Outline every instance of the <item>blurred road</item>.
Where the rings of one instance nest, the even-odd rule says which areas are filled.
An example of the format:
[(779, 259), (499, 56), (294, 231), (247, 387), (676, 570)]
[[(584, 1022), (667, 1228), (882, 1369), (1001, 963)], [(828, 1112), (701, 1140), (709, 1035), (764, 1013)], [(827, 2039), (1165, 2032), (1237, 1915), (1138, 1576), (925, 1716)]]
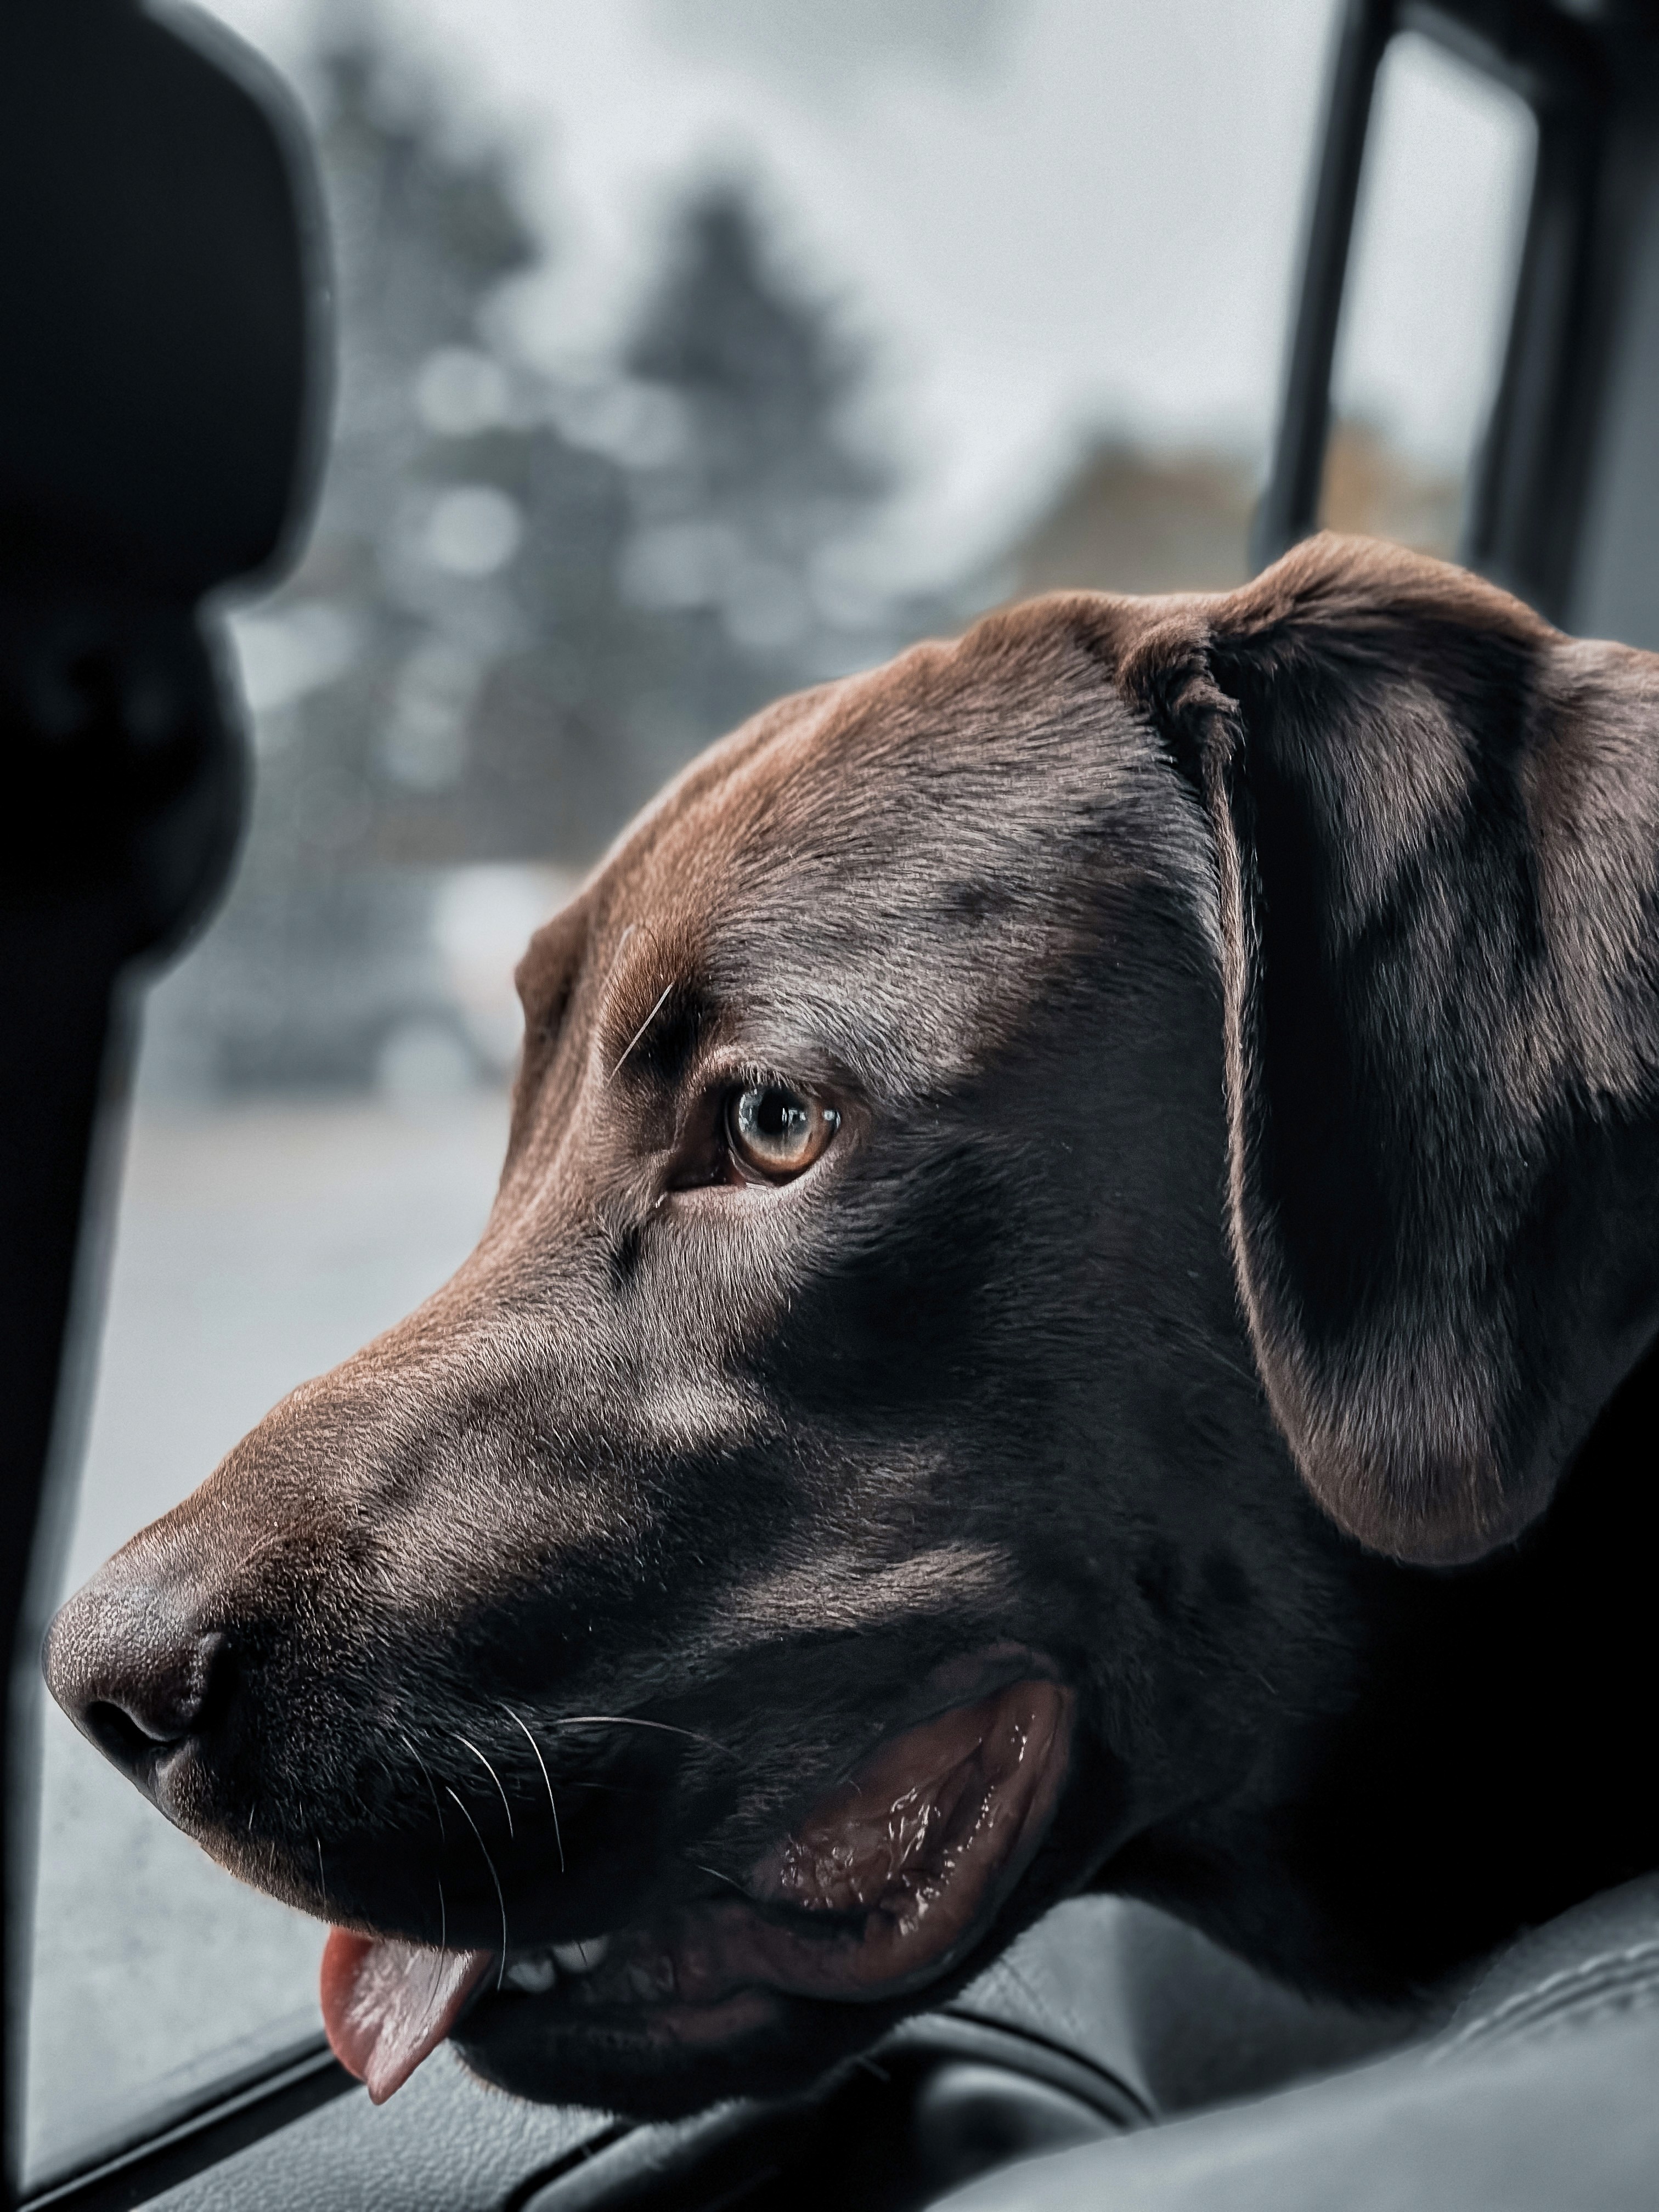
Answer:
[[(475, 1242), (490, 1201), (505, 1141), (505, 1100), (469, 1093), (399, 1111), (374, 1102), (139, 1109), (126, 1162), (109, 1302), (85, 1468), (63, 1584), (71, 1589), (129, 1534), (188, 1492), (274, 1401), (394, 1321), (445, 1278)], [(191, 2086), (315, 2027), (319, 1925), (240, 1886), (167, 1825), (46, 1704), (29, 2061), (28, 2166), (37, 2179)]]

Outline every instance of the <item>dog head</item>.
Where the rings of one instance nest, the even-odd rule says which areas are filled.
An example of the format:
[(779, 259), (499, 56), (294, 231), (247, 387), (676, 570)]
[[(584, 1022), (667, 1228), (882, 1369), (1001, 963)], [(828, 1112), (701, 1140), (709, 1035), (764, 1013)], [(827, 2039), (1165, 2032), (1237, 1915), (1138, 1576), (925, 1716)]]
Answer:
[(400, 1326), (282, 1403), (187, 1503), (135, 1540), (58, 1618), (48, 1674), (79, 1725), (234, 1872), (332, 1921), (324, 2004), (337, 2048), (384, 2095), (448, 2032), (480, 2069), (520, 2092), (658, 2111), (796, 2083), (961, 1981), (1052, 1901), (1091, 1880), (1135, 1886), (1190, 1910), (1249, 1892), (1228, 1932), (1271, 1954), (1275, 1911), (1363, 1982), (1389, 1940), (1310, 1859), (1355, 1806), (1352, 1752), (1389, 1636), (1431, 1639), (1425, 1568), (1484, 1556), (1533, 1520), (1659, 1322), (1652, 1237), (1654, 666), (1642, 656), (1571, 644), (1500, 593), (1435, 563), (1322, 540), (1226, 599), (1050, 599), (769, 711), (694, 765), (635, 827), (520, 967), (526, 1029), (504, 1176), (483, 1241), (452, 1281)]

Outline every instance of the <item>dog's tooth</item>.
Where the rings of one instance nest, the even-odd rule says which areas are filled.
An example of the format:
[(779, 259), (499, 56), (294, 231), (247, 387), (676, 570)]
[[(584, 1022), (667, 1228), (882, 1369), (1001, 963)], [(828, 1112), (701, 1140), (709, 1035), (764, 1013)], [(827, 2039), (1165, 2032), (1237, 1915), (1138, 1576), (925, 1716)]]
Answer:
[(523, 1958), (508, 1966), (503, 1977), (507, 1984), (525, 1993), (535, 1995), (544, 1994), (554, 1987), (558, 1978), (554, 1959), (544, 1954)]
[(609, 1949), (611, 1939), (607, 1934), (582, 1941), (553, 1945), (551, 1957), (560, 1970), (574, 1975), (581, 1975), (595, 1971), (603, 1961)]

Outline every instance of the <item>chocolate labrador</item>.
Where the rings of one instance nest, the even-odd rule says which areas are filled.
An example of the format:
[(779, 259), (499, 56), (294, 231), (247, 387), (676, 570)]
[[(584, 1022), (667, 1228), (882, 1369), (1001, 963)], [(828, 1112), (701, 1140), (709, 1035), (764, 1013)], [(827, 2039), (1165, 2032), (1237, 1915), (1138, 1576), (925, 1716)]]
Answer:
[(57, 1698), (165, 1813), (237, 1875), (333, 1923), (322, 1973), (329, 2034), (379, 2099), (448, 2034), (480, 2073), (522, 2094), (666, 2115), (732, 2092), (787, 2090), (954, 1990), (1057, 1899), (1102, 1886), (1159, 1902), (1284, 1978), (1364, 2000), (1397, 2000), (1509, 1933), (1659, 1859), (1650, 1754), (1659, 1261), (1659, 658), (1570, 640), (1481, 580), (1392, 549), (1322, 538), (1230, 597), (1044, 599), (770, 709), (691, 766), (635, 825), (521, 963), (526, 1036), (501, 1188), (477, 1250), (409, 1320), (282, 1402), (185, 1504), (136, 1538), (57, 1617), (46, 1662)]

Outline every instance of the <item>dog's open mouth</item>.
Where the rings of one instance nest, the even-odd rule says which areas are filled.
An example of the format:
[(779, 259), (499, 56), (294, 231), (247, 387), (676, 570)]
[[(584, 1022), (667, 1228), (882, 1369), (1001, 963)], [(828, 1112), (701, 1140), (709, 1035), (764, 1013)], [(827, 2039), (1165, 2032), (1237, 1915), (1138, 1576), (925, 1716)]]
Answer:
[(465, 2016), (465, 2039), (486, 2032), (495, 2008), (547, 2008), (570, 2027), (687, 2047), (724, 2044), (765, 2025), (777, 1996), (861, 2002), (899, 1997), (941, 1975), (980, 1939), (1036, 1852), (1055, 1806), (1070, 1754), (1072, 1693), (1050, 1680), (1028, 1680), (921, 1723), (882, 1747), (851, 1778), (829, 1791), (793, 1832), (758, 1861), (741, 1890), (664, 1909), (642, 1921), (532, 1953), (435, 1950), (401, 1940), (332, 1929), (323, 1958), (320, 1998), (330, 2044), (377, 2104), (390, 2097)]

